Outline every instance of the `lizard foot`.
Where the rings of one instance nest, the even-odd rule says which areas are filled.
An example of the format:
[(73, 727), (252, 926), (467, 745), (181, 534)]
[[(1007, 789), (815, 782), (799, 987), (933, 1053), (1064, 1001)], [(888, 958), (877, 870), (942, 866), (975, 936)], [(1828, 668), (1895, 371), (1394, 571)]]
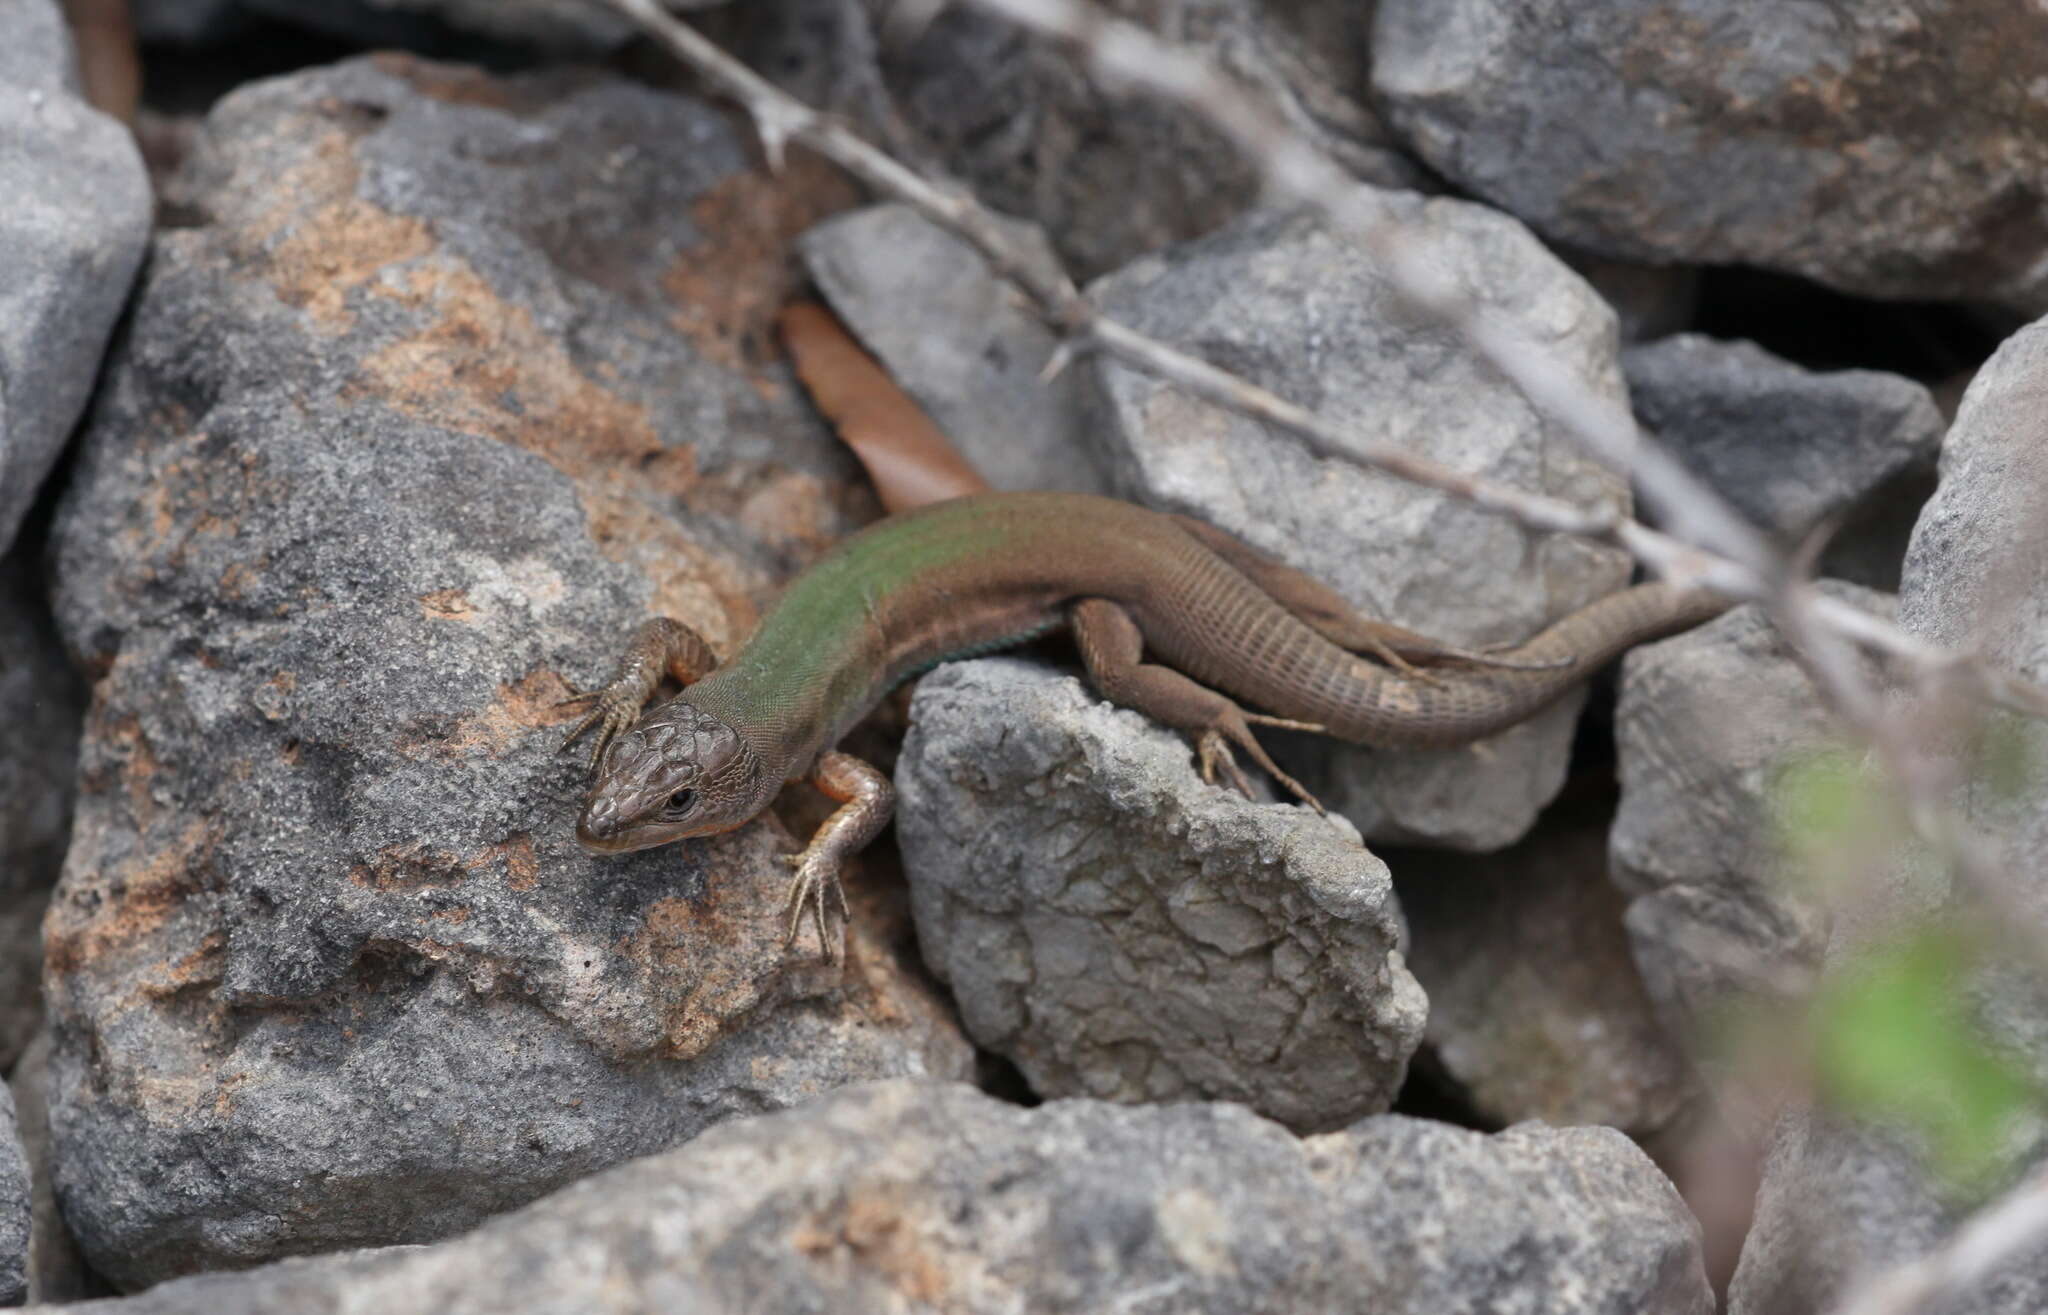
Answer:
[[(813, 914), (823, 957), (829, 963), (840, 960), (840, 946), (828, 933), (828, 900), (838, 905), (842, 922), (850, 922), (851, 913), (835, 861), (827, 855), (807, 849), (801, 853), (782, 856), (796, 871), (785, 906), (787, 929), (784, 941), (785, 951), (794, 944), (801, 932), (806, 911)], [(840, 940), (844, 939), (843, 925)]]
[(616, 736), (632, 726), (638, 719), (643, 700), (636, 687), (619, 681), (615, 681), (599, 689), (580, 693), (557, 702), (554, 706), (565, 707), (587, 701), (591, 702), (589, 709), (563, 741), (560, 750), (565, 752), (594, 727), (598, 730), (589, 768), (595, 773), (605, 751)]
[(1250, 783), (1236, 762), (1232, 746), (1242, 750), (1277, 782), (1320, 815), (1327, 813), (1319, 801), (1297, 781), (1279, 768), (1251, 733), (1249, 723), (1321, 733), (1325, 729), (1321, 725), (1232, 709), (1232, 715), (1202, 731), (1196, 740), (1203, 780), (1215, 785), (1217, 768), (1221, 766), (1230, 776), (1234, 785), (1248, 798), (1253, 796)]

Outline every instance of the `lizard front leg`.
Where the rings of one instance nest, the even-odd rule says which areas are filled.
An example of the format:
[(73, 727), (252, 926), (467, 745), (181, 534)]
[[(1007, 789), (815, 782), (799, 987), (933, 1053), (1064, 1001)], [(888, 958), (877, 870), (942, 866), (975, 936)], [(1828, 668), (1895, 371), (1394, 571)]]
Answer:
[(824, 822), (801, 853), (786, 858), (796, 869), (785, 910), (789, 922), (784, 947), (795, 943), (807, 908), (813, 912), (823, 954), (828, 961), (837, 961), (838, 948), (827, 932), (827, 894), (838, 904), (842, 917), (851, 918), (840, 875), (844, 861), (871, 841), (887, 824), (893, 812), (894, 791), (889, 779), (871, 765), (847, 753), (829, 749), (820, 755), (805, 780), (840, 805)]
[(1194, 734), (1204, 780), (1214, 784), (1219, 763), (1244, 795), (1251, 796), (1250, 783), (1232, 757), (1232, 745), (1242, 751), (1286, 789), (1320, 814), (1326, 811), (1310, 792), (1276, 765), (1251, 732), (1251, 724), (1320, 732), (1323, 726), (1249, 712), (1224, 695), (1171, 668), (1142, 661), (1143, 639), (1138, 625), (1122, 607), (1106, 599), (1084, 599), (1071, 609), (1071, 623), (1083, 661), (1097, 690), (1110, 701), (1139, 711), (1165, 724)]
[(613, 738), (633, 725), (665, 672), (687, 687), (715, 670), (718, 658), (696, 631), (668, 617), (654, 617), (642, 623), (610, 679), (599, 688), (572, 695), (555, 706), (565, 706), (589, 700), (592, 706), (560, 746), (565, 751), (595, 726), (599, 731), (589, 765), (594, 772)]

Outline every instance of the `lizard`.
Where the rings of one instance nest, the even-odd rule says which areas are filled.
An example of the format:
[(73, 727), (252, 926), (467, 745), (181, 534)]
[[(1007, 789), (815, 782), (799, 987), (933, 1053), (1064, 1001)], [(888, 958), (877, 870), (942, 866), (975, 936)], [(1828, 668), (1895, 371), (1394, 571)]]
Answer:
[[(894, 790), (885, 775), (835, 745), (898, 684), (942, 662), (988, 653), (1069, 626), (1095, 691), (1193, 736), (1203, 778), (1214, 784), (1219, 768), (1249, 794), (1236, 751), (1320, 813), (1316, 800), (1272, 761), (1253, 733), (1254, 725), (1311, 731), (1385, 749), (1467, 744), (1528, 718), (1627, 647), (1705, 621), (1731, 604), (1721, 595), (1667, 583), (1635, 584), (1578, 609), (1513, 649), (1475, 653), (1357, 613), (1337, 591), (1207, 523), (1092, 494), (1018, 492), (972, 494), (883, 518), (844, 540), (792, 581), (731, 660), (721, 664), (701, 635), (669, 617), (643, 623), (609, 681), (563, 702), (589, 704), (562, 747), (596, 730), (589, 788), (575, 830), (581, 845), (596, 853), (620, 853), (735, 829), (765, 810), (786, 781), (807, 781), (839, 805), (798, 855), (785, 913), (791, 945), (811, 911), (827, 958), (837, 957), (826, 932), (828, 898), (846, 915), (839, 869), (890, 820)], [(681, 692), (642, 714), (665, 674), (681, 684)]]

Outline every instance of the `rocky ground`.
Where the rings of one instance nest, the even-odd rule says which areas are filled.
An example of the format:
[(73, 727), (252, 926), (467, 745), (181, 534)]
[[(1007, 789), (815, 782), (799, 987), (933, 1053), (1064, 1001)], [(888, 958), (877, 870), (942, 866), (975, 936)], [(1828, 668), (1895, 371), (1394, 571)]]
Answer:
[[(1960, 1187), (1913, 1125), (1867, 1121), (1732, 1043), (1744, 1020), (1786, 1020), (1906, 920), (1969, 909), (1972, 892), (1896, 845), (1852, 897), (1806, 880), (1785, 782), (1838, 734), (1807, 672), (1755, 607), (1636, 651), (1587, 689), (1479, 745), (1386, 753), (1276, 732), (1274, 752), (1336, 815), (1205, 786), (1182, 736), (1096, 698), (1059, 644), (941, 667), (859, 733), (895, 770), (898, 828), (856, 864), (845, 961), (782, 947), (783, 856), (818, 819), (803, 797), (729, 836), (603, 859), (573, 841), (582, 774), (555, 703), (600, 678), (640, 617), (675, 615), (731, 653), (785, 580), (880, 508), (773, 341), (776, 312), (817, 293), (998, 487), (1100, 490), (1222, 525), (1388, 620), (1471, 646), (1515, 641), (1631, 579), (1630, 559), (1334, 459), (1103, 359), (1040, 380), (1055, 338), (967, 245), (803, 151), (771, 171), (746, 122), (589, 0), (131, 0), (143, 76), (134, 129), (92, 107), (58, 0), (0, 0), (0, 935), (0, 1298), (114, 1312), (579, 1310), (1800, 1312), (1827, 1309), (1871, 1269), (1927, 1251), (2042, 1152), (2039, 1120), (2002, 1129), (1989, 1168)], [(2048, 328), (2048, 16), (2026, 0), (1821, 7), (1748, 0), (1160, 0), (1117, 7), (1212, 55), (1372, 188), (1483, 315), (1529, 335), (1787, 546), (1825, 529), (1828, 593), (2033, 678), (2048, 677)], [(887, 0), (748, 0), (690, 17), (784, 87), (1020, 220), (1110, 314), (1375, 437), (1533, 492), (1628, 510), (1635, 493), (1314, 215), (1268, 208), (1235, 148), (1173, 107), (1103, 93), (1069, 53), (960, 8), (905, 32)], [(1970, 969), (1971, 1012), (2030, 1091), (2048, 1090), (2043, 981), (2018, 951)], [(2009, 924), (2047, 913), (2048, 789), (1958, 793), (2012, 887)], [(1941, 1311), (2048, 1306), (2048, 1245)], [(2048, 738), (2015, 721), (1999, 743), (2042, 761)]]

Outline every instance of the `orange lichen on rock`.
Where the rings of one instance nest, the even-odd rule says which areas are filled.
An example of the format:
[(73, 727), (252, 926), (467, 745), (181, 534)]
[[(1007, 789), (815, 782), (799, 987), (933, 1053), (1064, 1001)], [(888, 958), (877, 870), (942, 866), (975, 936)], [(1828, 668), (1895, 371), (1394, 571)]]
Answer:
[[(185, 902), (207, 888), (206, 872), (222, 835), (217, 822), (193, 817), (163, 843), (138, 849), (140, 855), (93, 874), (90, 896), (54, 898), (44, 922), (45, 970), (50, 978), (66, 975), (89, 963), (100, 973), (111, 959), (155, 934)], [(81, 852), (73, 861), (80, 868), (92, 856)], [(63, 895), (75, 895), (79, 883), (68, 883)]]
[(763, 397), (775, 397), (781, 384), (762, 368), (774, 355), (770, 331), (777, 311), (802, 282), (790, 254), (796, 237), (828, 216), (859, 203), (859, 193), (843, 174), (820, 158), (800, 149), (793, 151), (780, 175), (756, 171), (735, 175), (705, 192), (690, 208), (690, 220), (706, 238), (677, 259), (662, 278), (662, 287), (676, 307), (670, 321), (706, 358), (748, 376)]

